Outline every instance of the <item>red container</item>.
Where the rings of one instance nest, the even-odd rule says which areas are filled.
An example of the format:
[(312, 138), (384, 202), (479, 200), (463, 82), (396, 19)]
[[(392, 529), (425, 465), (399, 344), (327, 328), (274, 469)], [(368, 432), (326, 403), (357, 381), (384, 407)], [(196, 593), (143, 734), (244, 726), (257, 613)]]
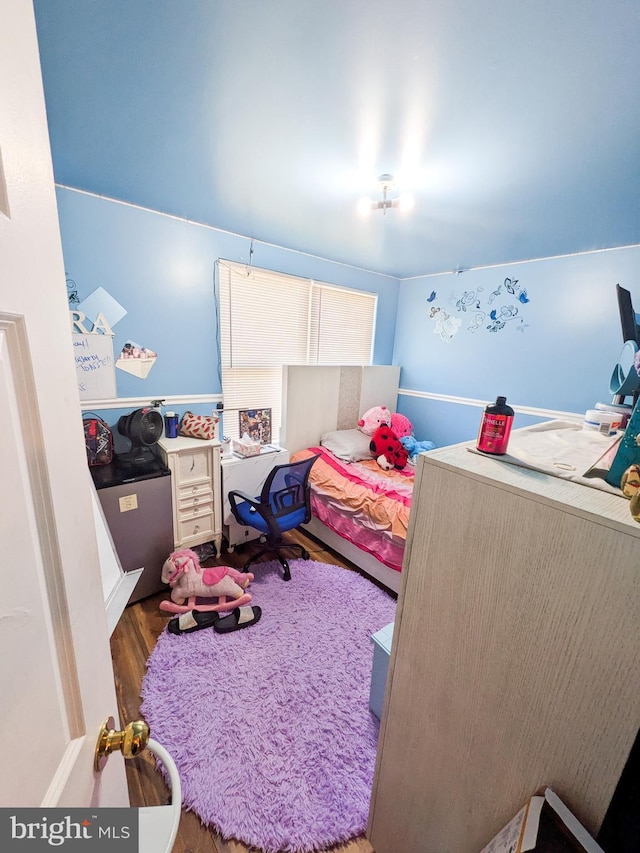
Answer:
[(479, 430), (477, 442), (477, 450), (494, 455), (506, 455), (514, 414), (514, 410), (506, 404), (506, 397), (498, 396), (494, 405), (487, 405), (484, 411)]

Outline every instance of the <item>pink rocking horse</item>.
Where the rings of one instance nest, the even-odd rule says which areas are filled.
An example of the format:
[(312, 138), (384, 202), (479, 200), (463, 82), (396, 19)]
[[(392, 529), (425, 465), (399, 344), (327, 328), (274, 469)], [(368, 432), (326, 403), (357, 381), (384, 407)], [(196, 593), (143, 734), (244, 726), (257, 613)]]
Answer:
[[(161, 575), (162, 582), (171, 585), (171, 600), (163, 600), (159, 605), (161, 610), (179, 614), (186, 613), (195, 609), (202, 612), (211, 611), (227, 611), (248, 604), (252, 597), (245, 589), (254, 578), (253, 573), (244, 573), (230, 567), (220, 566), (205, 568), (201, 567), (198, 555), (190, 549), (182, 549), (173, 552), (164, 563)], [(199, 599), (216, 599), (209, 603), (201, 603)]]

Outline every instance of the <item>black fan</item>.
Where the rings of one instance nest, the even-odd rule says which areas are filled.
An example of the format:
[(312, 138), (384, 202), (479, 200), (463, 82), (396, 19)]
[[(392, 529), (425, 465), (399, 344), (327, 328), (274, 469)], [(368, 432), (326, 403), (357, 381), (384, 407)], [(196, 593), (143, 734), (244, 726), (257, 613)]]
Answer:
[(131, 441), (131, 451), (117, 455), (118, 463), (126, 467), (139, 467), (155, 460), (155, 455), (151, 448), (161, 438), (163, 431), (163, 421), (159, 411), (148, 408), (135, 410), (129, 414), (121, 416), (118, 421), (118, 432)]

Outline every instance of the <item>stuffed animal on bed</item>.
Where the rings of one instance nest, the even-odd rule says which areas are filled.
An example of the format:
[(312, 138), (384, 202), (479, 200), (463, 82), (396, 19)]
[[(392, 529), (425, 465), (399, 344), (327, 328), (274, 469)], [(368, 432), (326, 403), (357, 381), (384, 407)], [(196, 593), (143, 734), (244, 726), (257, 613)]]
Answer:
[(372, 436), (377, 429), (382, 425), (390, 426), (391, 422), (391, 413), (386, 406), (376, 406), (366, 411), (362, 416), (358, 422), (358, 429), (366, 435)]
[(401, 470), (406, 466), (408, 458), (408, 453), (389, 425), (382, 425), (373, 433), (370, 444), (370, 450), (372, 454), (377, 460), (380, 467), (387, 471), (393, 468)]
[(252, 573), (244, 573), (227, 566), (218, 566), (206, 568), (201, 567), (198, 556), (192, 549), (181, 549), (170, 554), (162, 568), (161, 581), (171, 586), (171, 600), (180, 605), (192, 597), (204, 598), (225, 596), (229, 598), (238, 599), (244, 595), (245, 589), (254, 577)]
[(412, 435), (413, 431), (413, 425), (407, 417), (398, 413), (393, 413), (391, 416), (390, 426), (397, 438), (401, 439), (401, 438)]
[(407, 451), (409, 455), (409, 460), (410, 464), (415, 464), (417, 456), (420, 452), (431, 450), (435, 448), (435, 444), (430, 441), (419, 441), (412, 435), (400, 437), (400, 442)]

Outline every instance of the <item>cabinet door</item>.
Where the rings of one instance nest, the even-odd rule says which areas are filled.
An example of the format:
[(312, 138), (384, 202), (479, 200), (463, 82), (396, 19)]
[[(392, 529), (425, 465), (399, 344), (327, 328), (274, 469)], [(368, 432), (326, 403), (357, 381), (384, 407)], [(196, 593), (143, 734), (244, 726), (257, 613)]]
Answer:
[(541, 785), (551, 785), (592, 835), (596, 836), (638, 729), (640, 719), (638, 614), (640, 607), (637, 528), (612, 523), (588, 509), (594, 502), (623, 500), (615, 496), (589, 497), (597, 490), (558, 481), (558, 489), (580, 490), (581, 507), (569, 507), (533, 491), (533, 474), (522, 469), (508, 474), (521, 488), (438, 465), (425, 458), (419, 461), (380, 739), (378, 766), (373, 793), (369, 837), (377, 853), (438, 851), (478, 853)]
[(212, 477), (211, 451), (209, 447), (203, 447), (193, 449), (183, 450), (178, 454), (177, 464), (178, 482), (180, 487), (207, 480), (210, 482)]
[(128, 602), (131, 603), (167, 587), (161, 580), (162, 565), (173, 549), (172, 498), (170, 475), (98, 490), (98, 494), (120, 561), (125, 572), (143, 568), (143, 572)]

